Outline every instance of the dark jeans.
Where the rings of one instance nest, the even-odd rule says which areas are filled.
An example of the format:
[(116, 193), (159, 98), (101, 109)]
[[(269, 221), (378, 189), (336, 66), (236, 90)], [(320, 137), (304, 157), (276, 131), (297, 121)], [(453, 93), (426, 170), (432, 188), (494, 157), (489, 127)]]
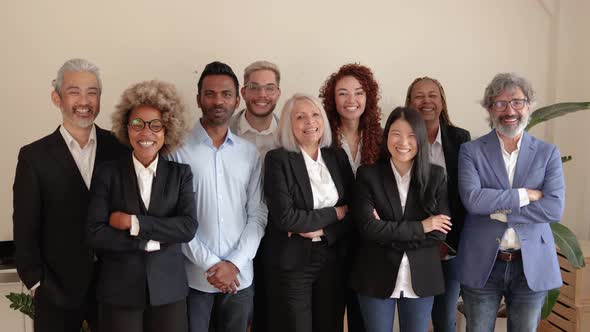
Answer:
[(424, 332), (428, 331), (429, 324), (433, 301), (433, 297), (411, 298), (403, 298), (395, 299), (391, 298), (385, 299), (359, 295), (358, 296), (366, 330), (372, 332), (391, 332), (393, 329), (396, 304), (398, 308), (400, 331), (407, 332)]
[(266, 266), (268, 319), (268, 331), (293, 332), (342, 332), (343, 328), (345, 297), (345, 286), (346, 276), (341, 259), (333, 248), (329, 248), (324, 241), (312, 244), (309, 262), (300, 269), (294, 270), (285, 270), (270, 266)]
[(197, 290), (191, 288), (187, 299), (188, 309), (189, 324), (191, 332), (205, 332), (209, 331), (220, 332), (242, 332), (246, 331), (252, 312), (254, 292), (254, 287), (251, 286), (237, 292), (237, 294), (213, 293), (208, 293)]
[(456, 332), (456, 326), (457, 306), (460, 293), (460, 284), (458, 280), (458, 261), (455, 257), (451, 259), (441, 261), (445, 284), (445, 293), (435, 296), (432, 311), (432, 317), (433, 327), (435, 332)]
[(541, 310), (547, 291), (532, 291), (528, 286), (522, 264), (522, 258), (511, 262), (496, 260), (489, 278), (483, 288), (473, 288), (462, 285), (462, 295), (465, 305), (465, 314), (467, 325), (467, 331), (479, 332), (494, 331), (497, 313), (502, 297), (505, 298), (507, 313), (507, 332), (532, 332), (536, 331), (540, 320)]
[(176, 302), (158, 306), (152, 306), (148, 305), (144, 308), (134, 308), (115, 306), (104, 304), (99, 304), (98, 309), (98, 315), (100, 323), (100, 328), (97, 332), (158, 332), (162, 331), (171, 332), (186, 332), (188, 328), (186, 299)]

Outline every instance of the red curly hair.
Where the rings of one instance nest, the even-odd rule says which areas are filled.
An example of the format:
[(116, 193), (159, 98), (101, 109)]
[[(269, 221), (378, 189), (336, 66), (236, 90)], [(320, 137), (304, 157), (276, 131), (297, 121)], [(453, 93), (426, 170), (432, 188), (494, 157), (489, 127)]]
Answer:
[(367, 67), (357, 64), (345, 64), (337, 72), (330, 75), (323, 85), (320, 90), (320, 96), (329, 121), (332, 132), (332, 144), (337, 147), (341, 147), (342, 143), (340, 139), (340, 129), (342, 122), (336, 108), (335, 97), (335, 88), (338, 81), (347, 76), (351, 76), (357, 79), (361, 85), (366, 95), (366, 102), (365, 109), (360, 118), (358, 131), (362, 134), (362, 140), (360, 148), (361, 156), (361, 164), (373, 164), (378, 160), (380, 153), (380, 146), (382, 138), (382, 129), (380, 125), (381, 114), (381, 110), (378, 104), (380, 97), (378, 84), (374, 78), (372, 71)]

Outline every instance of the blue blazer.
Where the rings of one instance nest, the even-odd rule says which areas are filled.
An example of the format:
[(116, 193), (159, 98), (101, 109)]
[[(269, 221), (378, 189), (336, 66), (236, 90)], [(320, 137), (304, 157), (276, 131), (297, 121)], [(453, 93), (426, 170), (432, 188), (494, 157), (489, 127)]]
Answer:
[[(548, 223), (559, 222), (564, 210), (565, 188), (562, 166), (559, 151), (557, 146), (538, 140), (524, 131), (512, 186), (510, 186), (497, 135), (493, 129), (489, 134), (461, 146), (459, 157), (459, 192), (467, 213), (459, 247), (460, 282), (470, 287), (479, 288), (483, 287), (488, 279), (495, 261), (502, 237), (508, 227), (513, 227), (520, 240), (524, 271), (529, 288), (536, 292), (560, 287), (562, 282), (553, 235)], [(543, 198), (520, 208), (518, 188), (536, 189), (543, 191)], [(492, 213), (505, 213), (509, 219), (507, 223), (490, 219)]]

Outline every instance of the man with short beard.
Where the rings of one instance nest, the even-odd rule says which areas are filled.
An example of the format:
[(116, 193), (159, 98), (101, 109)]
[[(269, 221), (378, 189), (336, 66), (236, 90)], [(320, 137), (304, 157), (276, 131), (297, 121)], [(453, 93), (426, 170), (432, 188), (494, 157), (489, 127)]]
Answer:
[(239, 103), (238, 80), (231, 68), (226, 64), (216, 61), (207, 65), (199, 78), (198, 85), (197, 103), (204, 114), (196, 123), (184, 144), (169, 156), (172, 160), (190, 165), (193, 173), (193, 181), (199, 226), (195, 238), (182, 248), (187, 260), (185, 266), (190, 289), (187, 301), (190, 332), (209, 331), (210, 323), (213, 331), (245, 332), (252, 313), (254, 291), (253, 282), (253, 260), (267, 224), (267, 209), (262, 200), (261, 175), (261, 160), (254, 144), (234, 134), (229, 128), (229, 121)]
[(277, 66), (273, 63), (266, 61), (256, 61), (248, 66), (244, 71), (244, 85), (241, 89), (241, 94), (247, 107), (232, 117), (230, 128), (231, 131), (241, 137), (255, 144), (263, 161), (267, 152), (275, 147), (275, 131), (277, 127), (278, 118), (274, 112), (277, 102), (281, 95), (280, 84), (280, 72)]
[(100, 111), (101, 80), (98, 67), (84, 59), (70, 59), (60, 68), (53, 83), (54, 89), (51, 93), (51, 100), (61, 111), (63, 122), (53, 133), (20, 149), (13, 190), (14, 204), (13, 220), (17, 270), (22, 281), (33, 292), (35, 309), (34, 328), (36, 332), (51, 331), (78, 332), (84, 319), (88, 321), (92, 328), (96, 330), (95, 272), (97, 263), (93, 252), (85, 243), (86, 218), (89, 201), (89, 189), (93, 173), (100, 162), (117, 159), (126, 150), (110, 133), (92, 124)]
[(514, 74), (497, 74), (485, 90), (482, 106), (487, 109), (492, 130), (489, 134), (461, 146), (459, 157), (459, 191), (467, 212), (460, 242), (458, 258), (460, 267), (459, 278), (461, 285), (468, 331), (493, 331), (500, 302), (503, 296), (507, 307), (507, 322), (509, 331), (536, 331), (540, 320), (541, 309), (548, 290), (560, 287), (562, 282), (550, 223), (559, 222), (564, 210), (565, 188), (560, 155), (557, 147), (533, 137), (524, 130), (529, 120), (535, 93), (527, 80)]
[[(280, 71), (276, 64), (263, 60), (252, 63), (244, 69), (244, 85), (241, 89), (241, 94), (247, 107), (232, 117), (230, 128), (233, 133), (255, 144), (263, 162), (267, 152), (275, 148), (275, 133), (279, 119), (273, 111), (281, 94), (280, 86)], [(251, 332), (266, 332), (266, 297), (263, 265), (262, 260), (264, 242), (262, 240), (254, 261), (254, 281), (255, 287), (253, 315), (251, 325)]]

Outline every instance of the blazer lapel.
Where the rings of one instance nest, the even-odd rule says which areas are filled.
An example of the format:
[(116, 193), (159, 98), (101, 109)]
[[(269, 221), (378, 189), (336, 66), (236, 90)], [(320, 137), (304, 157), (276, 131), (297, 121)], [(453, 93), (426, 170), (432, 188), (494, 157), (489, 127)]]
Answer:
[(150, 199), (150, 206), (148, 210), (150, 215), (155, 214), (157, 215), (157, 213), (153, 213), (154, 211), (158, 211), (159, 204), (161, 204), (164, 197), (160, 197), (166, 192), (166, 187), (169, 168), (168, 167), (168, 163), (163, 157), (159, 156), (155, 179), (153, 179), (151, 194)]
[(59, 164), (63, 169), (63, 174), (71, 174), (76, 176), (72, 176), (72, 180), (75, 177), (79, 187), (84, 189), (85, 192), (88, 192), (88, 189), (81, 174), (69, 149), (59, 130), (59, 126), (58, 129), (51, 135), (51, 139), (50, 143), (49, 152), (52, 156), (53, 161)]
[(447, 176), (455, 172), (448, 171), (457, 169), (457, 164), (458, 156), (457, 149), (453, 147), (455, 147), (457, 143), (451, 140), (448, 135), (448, 131), (447, 126), (441, 123), (439, 127), (441, 131), (441, 136), (444, 158), (445, 156), (445, 163), (447, 170)]
[(289, 155), (290, 164), (294, 174), (295, 178), (301, 189), (303, 198), (307, 209), (312, 210), (313, 208), (313, 195), (312, 191), (309, 176), (306, 167), (305, 162), (301, 153), (290, 152)]
[(385, 193), (390, 204), (393, 216), (396, 221), (402, 220), (403, 215), (399, 195), (398, 189), (390, 162), (386, 162), (381, 165), (381, 171), (383, 178), (383, 184)]
[(137, 177), (133, 163), (131, 152), (127, 157), (121, 159), (122, 181), (121, 179), (125, 194), (125, 205), (129, 210), (128, 212), (131, 214), (145, 214), (146, 209), (141, 198), (139, 187), (137, 181)]
[(493, 172), (497, 178), (503, 189), (510, 189), (510, 186), (505, 164), (502, 155), (500, 143), (495, 130), (493, 130), (488, 134), (486, 135), (482, 141), (484, 145), (485, 157), (488, 161)]
[(337, 189), (339, 197), (339, 201), (343, 199), (344, 193), (344, 189), (342, 181), (342, 177), (340, 173), (340, 168), (336, 159), (336, 156), (330, 150), (326, 149), (322, 149), (322, 157), (329, 171), (331, 177)]
[(524, 187), (524, 182), (527, 178), (527, 174), (530, 170), (530, 166), (534, 158), (536, 151), (536, 145), (526, 131), (523, 134), (519, 153), (512, 185), (513, 188), (520, 188)]

